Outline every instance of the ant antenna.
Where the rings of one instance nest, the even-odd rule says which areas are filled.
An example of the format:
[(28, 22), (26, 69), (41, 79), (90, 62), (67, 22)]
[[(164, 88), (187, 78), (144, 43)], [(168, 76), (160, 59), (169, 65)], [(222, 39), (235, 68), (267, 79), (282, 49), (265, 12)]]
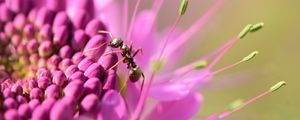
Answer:
[(145, 78), (144, 73), (142, 73), (143, 81), (142, 79), (141, 91), (143, 90)]
[(108, 41), (106, 42), (105, 42), (98, 46), (93, 48), (91, 48), (85, 51), (82, 52), (85, 53), (95, 50), (96, 50), (104, 46), (104, 45), (109, 43), (109, 41)]
[(121, 59), (111, 67), (108, 69), (110, 70), (114, 68), (119, 64), (127, 58), (125, 57), (124, 57)]
[(103, 30), (101, 30), (97, 32), (100, 33), (108, 34), (111, 38), (112, 40), (114, 38), (111, 32)]

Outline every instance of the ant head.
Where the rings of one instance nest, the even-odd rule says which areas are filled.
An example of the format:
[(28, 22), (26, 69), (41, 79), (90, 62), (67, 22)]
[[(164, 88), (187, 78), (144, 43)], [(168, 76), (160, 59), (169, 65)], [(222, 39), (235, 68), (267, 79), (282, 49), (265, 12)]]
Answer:
[(115, 38), (111, 40), (110, 45), (111, 47), (116, 48), (117, 48), (123, 45), (123, 40), (120, 38)]

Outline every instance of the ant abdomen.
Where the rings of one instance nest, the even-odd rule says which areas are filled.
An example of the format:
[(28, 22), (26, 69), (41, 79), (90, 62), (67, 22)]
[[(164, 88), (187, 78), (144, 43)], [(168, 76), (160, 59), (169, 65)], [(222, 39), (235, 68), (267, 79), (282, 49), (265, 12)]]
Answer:
[(138, 81), (143, 75), (143, 73), (141, 69), (139, 69), (141, 68), (137, 66), (137, 67), (130, 69), (129, 74), (129, 78), (132, 83), (133, 81), (133, 83)]

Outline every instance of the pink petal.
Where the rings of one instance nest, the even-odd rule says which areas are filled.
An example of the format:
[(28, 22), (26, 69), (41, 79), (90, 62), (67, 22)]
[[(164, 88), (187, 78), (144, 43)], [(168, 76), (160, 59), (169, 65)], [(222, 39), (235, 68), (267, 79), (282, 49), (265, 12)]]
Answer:
[(116, 91), (112, 90), (110, 90), (106, 92), (102, 100), (102, 101), (99, 114), (97, 115), (100, 116), (106, 120), (127, 120), (128, 118), (128, 113), (126, 107), (125, 102), (121, 95)]
[(150, 114), (147, 118), (149, 120), (186, 120), (190, 119), (194, 116), (199, 112), (199, 108), (201, 107), (203, 99), (201, 95), (197, 93), (190, 93), (190, 94), (183, 98), (179, 100), (170, 101), (166, 102), (161, 102), (155, 106), (151, 113)]
[(121, 12), (122, 8), (119, 1), (117, 0), (94, 0), (95, 10), (95, 16), (101, 20), (105, 25), (107, 25), (108, 30), (113, 33), (114, 36), (118, 36), (122, 35), (121, 22), (122, 24), (122, 16)]
[(131, 83), (133, 82), (128, 82), (127, 84), (126, 93), (127, 103), (130, 111), (134, 111), (138, 102), (140, 94), (139, 90), (140, 92), (140, 90), (137, 84)]
[(143, 55), (138, 55), (134, 58), (138, 60), (139, 61), (137, 61), (139, 65), (144, 65), (139, 67), (143, 67), (148, 65), (150, 61), (150, 59), (157, 50), (160, 50), (158, 49), (157, 48), (157, 41), (155, 37), (156, 16), (154, 12), (154, 11), (147, 10), (143, 11), (137, 16), (135, 24), (133, 30), (132, 35), (133, 33), (132, 41), (134, 41), (134, 45), (133, 43), (134, 48), (142, 48), (143, 50)]
[(173, 76), (173, 77), (168, 79), (168, 80), (161, 81), (153, 84), (151, 88), (150, 89), (150, 93), (149, 91), (150, 96), (157, 100), (162, 101), (169, 101), (181, 99), (187, 95), (191, 93), (190, 92), (195, 90), (196, 89), (201, 87), (207, 83), (212, 77), (207, 72), (203, 71), (197, 71), (184, 76)]
[(183, 97), (189, 94), (191, 89), (190, 87), (185, 84), (184, 84), (177, 82), (173, 82), (166, 81), (152, 85), (151, 89), (150, 87), (150, 93), (149, 91), (150, 96), (157, 100), (165, 101), (169, 101), (181, 99)]

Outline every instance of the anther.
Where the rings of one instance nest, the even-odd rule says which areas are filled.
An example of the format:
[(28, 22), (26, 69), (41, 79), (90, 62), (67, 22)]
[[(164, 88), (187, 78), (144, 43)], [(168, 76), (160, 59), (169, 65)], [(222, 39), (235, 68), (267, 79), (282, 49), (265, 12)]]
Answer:
[(285, 81), (281, 81), (279, 82), (270, 88), (270, 91), (273, 92), (277, 90), (283, 86), (287, 84), (286, 83)]
[(244, 38), (253, 26), (252, 24), (249, 24), (245, 26), (243, 30), (239, 33), (238, 38), (240, 39)]
[(242, 59), (242, 61), (249, 61), (255, 57), (259, 52), (258, 51), (254, 51), (247, 56)]
[(152, 69), (154, 72), (159, 72), (164, 64), (164, 61), (162, 60), (157, 60), (153, 62)]
[(208, 63), (207, 61), (202, 61), (194, 65), (194, 69), (198, 70), (203, 68), (207, 67)]
[(254, 32), (260, 29), (264, 26), (264, 23), (262, 22), (258, 22), (260, 23), (255, 24), (251, 27), (250, 32)]
[(188, 0), (182, 0), (179, 10), (178, 9), (179, 15), (183, 16), (181, 15), (184, 15), (187, 9), (188, 5)]

